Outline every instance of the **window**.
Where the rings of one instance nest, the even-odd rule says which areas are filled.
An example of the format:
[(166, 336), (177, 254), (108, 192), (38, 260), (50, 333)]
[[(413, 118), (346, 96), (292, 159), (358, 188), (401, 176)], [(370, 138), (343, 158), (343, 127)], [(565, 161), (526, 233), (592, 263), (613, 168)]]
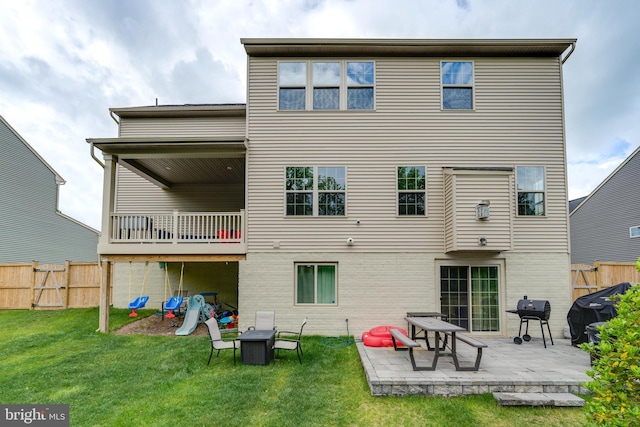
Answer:
[(472, 332), (481, 332), (499, 331), (499, 281), (498, 266), (440, 266), (440, 272), (441, 312), (448, 315), (448, 321)]
[(517, 212), (519, 216), (545, 216), (545, 171), (543, 166), (521, 166), (516, 168), (517, 204)]
[(346, 62), (347, 74), (347, 109), (352, 110), (368, 110), (373, 109), (373, 96), (374, 74), (373, 62)]
[(286, 167), (285, 175), (286, 211), (286, 216), (346, 216), (346, 167)]
[(336, 279), (337, 264), (317, 263), (299, 263), (295, 264), (296, 276), (296, 285), (295, 292), (296, 304), (321, 304), (336, 305), (337, 284)]
[(279, 86), (279, 108), (282, 110), (304, 110), (306, 105), (306, 62), (284, 62), (279, 64), (278, 82)]
[(313, 62), (313, 110), (338, 110), (340, 105), (340, 62)]
[(279, 110), (372, 110), (374, 106), (374, 95), (375, 73), (374, 63), (370, 61), (300, 61), (296, 62), (278, 62)]
[(633, 226), (635, 227), (630, 227), (630, 238), (640, 238), (640, 226)]
[(449, 62), (441, 61), (441, 68), (442, 100), (442, 108), (446, 110), (469, 110), (473, 109), (473, 62), (468, 61), (464, 62)]
[(425, 206), (426, 194), (426, 167), (422, 166), (398, 166), (397, 172), (398, 208), (398, 215), (403, 216), (424, 216), (426, 212)]

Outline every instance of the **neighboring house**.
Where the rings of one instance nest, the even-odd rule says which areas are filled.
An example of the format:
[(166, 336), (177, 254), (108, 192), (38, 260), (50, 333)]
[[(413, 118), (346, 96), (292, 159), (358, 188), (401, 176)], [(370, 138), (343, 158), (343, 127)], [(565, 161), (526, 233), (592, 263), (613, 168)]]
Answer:
[(581, 199), (579, 203), (573, 207), (570, 201), (570, 221), (571, 261), (575, 264), (591, 264), (595, 261), (626, 262), (637, 261), (640, 256), (640, 146), (635, 151), (586, 197)]
[(99, 232), (61, 213), (58, 209), (58, 198), (59, 186), (66, 182), (0, 115), (0, 201), (0, 263), (17, 263), (37, 261), (41, 264), (63, 264), (67, 260), (79, 262), (86, 261), (98, 261), (96, 248)]
[[(356, 335), (378, 325), (403, 325), (407, 311), (444, 312), (475, 335), (504, 336), (517, 334), (520, 318), (507, 312), (524, 296), (551, 301), (551, 330), (560, 338), (571, 300), (562, 74), (562, 65), (575, 46), (575, 40), (416, 40), (242, 39), (248, 58), (247, 105), (198, 105), (113, 108), (111, 114), (119, 123), (118, 138), (86, 140), (105, 154), (105, 177), (102, 236), (97, 249), (107, 264), (116, 263), (114, 274), (114, 305), (123, 306), (138, 292), (149, 292), (156, 307), (166, 296), (160, 262), (168, 262), (174, 290), (180, 263), (186, 261), (184, 284), (192, 293), (210, 291), (239, 308), (241, 329), (252, 324), (256, 309), (275, 309), (277, 326), (295, 327), (307, 315), (309, 333), (346, 334), (347, 318), (350, 332)], [(108, 328), (107, 287), (103, 288), (100, 328)], [(141, 284), (141, 261), (149, 284)]]

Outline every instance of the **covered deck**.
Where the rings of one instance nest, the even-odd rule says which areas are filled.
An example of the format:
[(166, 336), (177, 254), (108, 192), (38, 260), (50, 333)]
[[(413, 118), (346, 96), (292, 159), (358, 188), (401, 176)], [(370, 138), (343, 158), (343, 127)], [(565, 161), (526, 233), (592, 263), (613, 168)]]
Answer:
[(101, 255), (135, 254), (246, 254), (245, 225), (245, 213), (243, 209), (238, 212), (200, 212), (146, 213), (116, 213), (110, 214), (108, 240), (102, 239), (99, 244), (98, 251)]

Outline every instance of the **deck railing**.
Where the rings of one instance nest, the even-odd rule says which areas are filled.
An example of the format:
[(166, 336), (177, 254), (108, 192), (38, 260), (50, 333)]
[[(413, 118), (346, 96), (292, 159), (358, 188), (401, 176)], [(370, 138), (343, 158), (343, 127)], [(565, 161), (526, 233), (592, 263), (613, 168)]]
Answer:
[(244, 209), (239, 212), (218, 212), (196, 213), (175, 211), (170, 214), (126, 213), (117, 213), (111, 214), (111, 226), (110, 243), (171, 243), (175, 244), (186, 243), (240, 243), (244, 241)]

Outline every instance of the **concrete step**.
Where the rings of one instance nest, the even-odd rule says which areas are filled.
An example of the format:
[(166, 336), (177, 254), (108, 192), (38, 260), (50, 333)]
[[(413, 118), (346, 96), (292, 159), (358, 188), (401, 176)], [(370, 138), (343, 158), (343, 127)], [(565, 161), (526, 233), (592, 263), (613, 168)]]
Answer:
[(492, 394), (501, 406), (545, 406), (568, 407), (577, 407), (584, 406), (585, 402), (583, 399), (570, 393), (526, 393), (504, 392), (496, 392)]

